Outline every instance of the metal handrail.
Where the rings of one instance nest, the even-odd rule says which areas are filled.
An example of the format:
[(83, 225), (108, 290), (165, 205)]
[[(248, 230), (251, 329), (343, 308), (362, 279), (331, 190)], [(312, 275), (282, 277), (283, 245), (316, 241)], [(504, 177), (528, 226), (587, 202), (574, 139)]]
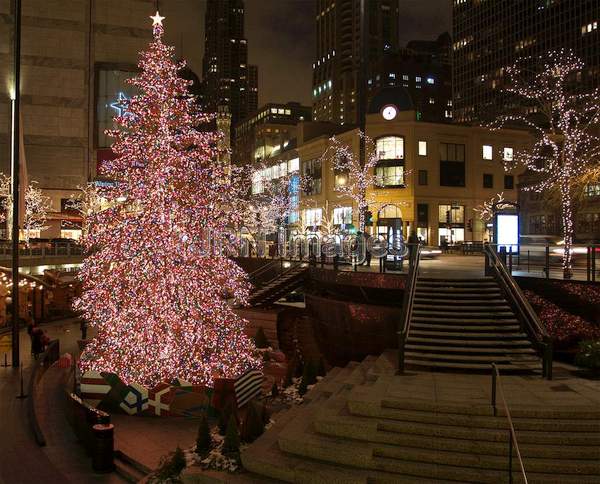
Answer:
[(492, 270), (495, 278), (504, 290), (505, 294), (511, 299), (512, 305), (519, 313), (521, 324), (528, 333), (540, 347), (542, 353), (543, 367), (543, 376), (552, 379), (552, 342), (550, 336), (541, 322), (537, 314), (533, 309), (520, 288), (498, 255), (493, 249), (490, 244), (486, 243), (484, 247), (484, 251), (486, 256), (486, 275), (488, 268)]
[(398, 373), (404, 373), (405, 347), (410, 328), (410, 323), (414, 302), (414, 297), (420, 257), (421, 248), (420, 244), (408, 244), (416, 249), (410, 252), (409, 261), (409, 270), (404, 295), (401, 326), (398, 332), (399, 340), (399, 350)]
[(254, 279), (259, 276), (271, 269), (277, 265), (279, 265), (279, 261), (273, 260), (271, 260), (271, 261), (252, 272), (248, 275), (248, 276), (250, 280)]
[(508, 461), (509, 483), (512, 484), (513, 480), (512, 473), (512, 455), (514, 450), (518, 459), (520, 469), (523, 479), (524, 484), (528, 484), (528, 481), (518, 444), (516, 434), (509, 409), (505, 397), (501, 381), (500, 380), (500, 373), (495, 363), (492, 363), (492, 404), (494, 416), (497, 416), (497, 406), (496, 397), (497, 393), (496, 389), (499, 388), (501, 398), (505, 414), (507, 418), (509, 426), (509, 446)]

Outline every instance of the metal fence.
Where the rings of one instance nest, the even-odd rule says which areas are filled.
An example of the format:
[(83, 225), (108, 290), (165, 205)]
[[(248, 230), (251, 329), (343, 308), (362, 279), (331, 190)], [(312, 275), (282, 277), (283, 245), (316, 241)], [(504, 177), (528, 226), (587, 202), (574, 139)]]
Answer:
[[(25, 258), (63, 257), (78, 256), (83, 255), (83, 250), (81, 245), (73, 241), (49, 241), (47, 242), (32, 242), (28, 244), (22, 244), (19, 249), (19, 258)], [(0, 244), (0, 259), (8, 259), (12, 257), (12, 246), (10, 241), (2, 241)]]

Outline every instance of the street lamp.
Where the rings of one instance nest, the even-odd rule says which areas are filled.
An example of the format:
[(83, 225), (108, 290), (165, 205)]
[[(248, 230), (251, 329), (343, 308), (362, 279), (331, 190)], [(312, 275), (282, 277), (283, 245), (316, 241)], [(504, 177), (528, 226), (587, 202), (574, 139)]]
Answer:
[(13, 0), (14, 24), (14, 86), (11, 112), (12, 116), (11, 123), (12, 128), (11, 151), (12, 183), (12, 201), (13, 205), (12, 214), (12, 338), (12, 367), (18, 367), (20, 363), (19, 346), (19, 233), (19, 183), (20, 161), (20, 57), (21, 31), (21, 0)]

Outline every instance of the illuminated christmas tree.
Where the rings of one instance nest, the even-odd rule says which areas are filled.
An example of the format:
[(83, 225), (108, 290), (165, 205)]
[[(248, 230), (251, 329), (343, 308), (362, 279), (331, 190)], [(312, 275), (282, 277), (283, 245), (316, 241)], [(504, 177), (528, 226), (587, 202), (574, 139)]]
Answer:
[(153, 40), (139, 60), (140, 75), (129, 81), (140, 93), (128, 100), (122, 115), (116, 118), (118, 129), (110, 133), (116, 140), (112, 148), (117, 158), (104, 164), (103, 175), (117, 181), (112, 187), (101, 187), (99, 195), (107, 201), (107, 209), (90, 213), (89, 229), (83, 238), (88, 255), (80, 272), (84, 292), (74, 305), (99, 334), (86, 348), (81, 358), (81, 369), (115, 373), (126, 383), (136, 383), (148, 386), (178, 378), (194, 383), (211, 385), (216, 377), (237, 377), (246, 370), (260, 365), (253, 352), (254, 346), (242, 331), (246, 322), (233, 312), (232, 303), (245, 303), (250, 289), (245, 273), (225, 255), (218, 242), (229, 220), (225, 212), (228, 180), (222, 165), (217, 162), (218, 133), (197, 129), (210, 121), (211, 117), (198, 111), (194, 98), (187, 93), (190, 82), (177, 76), (184, 63), (174, 63), (174, 49), (163, 44), (163, 18), (157, 13), (153, 18)]

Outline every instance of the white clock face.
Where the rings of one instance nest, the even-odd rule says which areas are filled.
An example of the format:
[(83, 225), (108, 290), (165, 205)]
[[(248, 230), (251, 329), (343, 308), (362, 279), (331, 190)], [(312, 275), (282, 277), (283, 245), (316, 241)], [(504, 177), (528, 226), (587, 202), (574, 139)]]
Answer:
[(389, 105), (389, 106), (384, 107), (382, 111), (382, 115), (385, 120), (392, 120), (395, 118), (397, 114), (397, 110), (395, 106), (393, 106)]

